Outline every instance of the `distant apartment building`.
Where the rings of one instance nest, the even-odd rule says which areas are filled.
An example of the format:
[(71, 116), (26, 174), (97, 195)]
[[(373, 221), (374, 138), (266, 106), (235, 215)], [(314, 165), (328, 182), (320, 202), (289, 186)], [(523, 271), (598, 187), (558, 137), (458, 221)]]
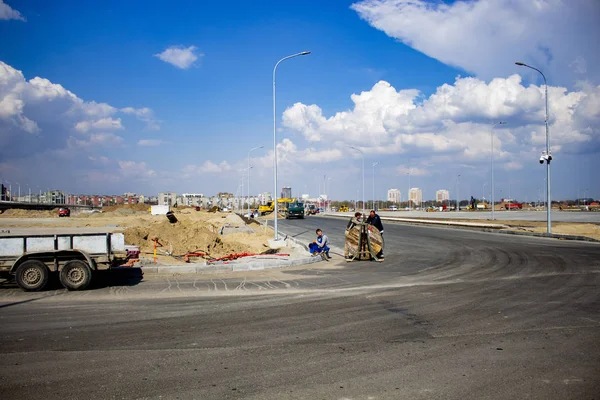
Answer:
[(411, 188), (409, 192), (409, 198), (410, 202), (414, 205), (420, 205), (422, 202), (422, 190), (419, 188)]
[(263, 193), (259, 195), (259, 201), (261, 205), (265, 205), (267, 202), (272, 200), (272, 197), (270, 192), (263, 192)]
[(49, 190), (51, 191), (44, 192), (40, 201), (43, 203), (50, 204), (64, 204), (65, 202), (65, 195), (62, 191), (56, 190)]
[(205, 195), (201, 194), (185, 193), (181, 195), (181, 203), (182, 205), (191, 206), (202, 206), (202, 202)]
[(401, 194), (400, 190), (396, 189), (389, 189), (387, 193), (387, 201), (390, 202), (396, 203), (400, 203), (401, 195)]
[(10, 200), (10, 193), (8, 187), (7, 187), (2, 184), (0, 187), (1, 192), (0, 193), (0, 200), (6, 201)]
[(292, 198), (292, 188), (290, 187), (282, 187), (281, 198)]
[(441, 190), (436, 191), (436, 202), (442, 202), (447, 201), (450, 199), (448, 190), (443, 189)]
[(174, 192), (161, 192), (163, 193), (158, 193), (158, 205), (165, 205), (172, 206), (176, 204), (177, 202), (177, 194)]
[(131, 197), (135, 197), (137, 196), (136, 193), (132, 192), (125, 192), (123, 196), (124, 197), (126, 198)]

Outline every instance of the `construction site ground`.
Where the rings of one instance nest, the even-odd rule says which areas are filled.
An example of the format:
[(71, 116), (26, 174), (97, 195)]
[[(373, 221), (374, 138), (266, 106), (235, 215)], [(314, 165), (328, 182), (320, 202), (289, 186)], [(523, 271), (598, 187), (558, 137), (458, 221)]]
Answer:
[(105, 207), (102, 212), (72, 211), (71, 217), (59, 218), (56, 211), (38, 211), (14, 209), (7, 210), (0, 215), (0, 232), (16, 234), (31, 233), (108, 232), (124, 232), (126, 244), (140, 247), (142, 261), (146, 262), (153, 261), (154, 243), (153, 238), (157, 238), (161, 245), (157, 249), (157, 263), (162, 264), (185, 264), (184, 255), (189, 252), (198, 252), (207, 253), (204, 258), (190, 258), (190, 262), (202, 262), (206, 259), (219, 259), (230, 255), (247, 253), (259, 255), (288, 254), (287, 259), (305, 257), (309, 254), (296, 247), (285, 247), (276, 250), (270, 249), (269, 242), (273, 234), (271, 229), (257, 221), (253, 221), (248, 224), (237, 215), (230, 212), (218, 212), (197, 211), (188, 207), (172, 209), (178, 221), (172, 224), (165, 215), (151, 215), (147, 205)]

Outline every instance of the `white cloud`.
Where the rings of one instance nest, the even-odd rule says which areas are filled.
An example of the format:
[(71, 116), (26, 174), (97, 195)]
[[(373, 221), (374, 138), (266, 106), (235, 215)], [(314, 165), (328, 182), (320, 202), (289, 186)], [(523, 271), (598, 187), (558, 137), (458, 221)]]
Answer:
[[(320, 107), (298, 103), (287, 109), (283, 115), (283, 126), (301, 133), (306, 140), (333, 143), (338, 147), (359, 146), (367, 155), (380, 154), (403, 154), (433, 157), (443, 155), (453, 155), (457, 161), (474, 161), (489, 157), (491, 121), (504, 119), (510, 124), (495, 128), (497, 156), (506, 157), (505, 153), (514, 153), (525, 147), (540, 149), (545, 144), (545, 133), (543, 123), (545, 114), (544, 91), (543, 86), (523, 86), (519, 75), (513, 75), (507, 78), (497, 78), (488, 83), (476, 78), (458, 78), (453, 85), (445, 84), (429, 97), (421, 101), (419, 92), (412, 90), (397, 90), (388, 83), (381, 81), (375, 84), (371, 90), (351, 97), (355, 105), (354, 109), (336, 113), (330, 117), (324, 116)], [(600, 121), (600, 86), (585, 84), (577, 91), (570, 92), (560, 87), (549, 87), (550, 126), (553, 152), (568, 148), (575, 152), (584, 144), (588, 152), (590, 147), (600, 149), (600, 133), (597, 126)], [(303, 150), (292, 148), (283, 141), (281, 146), (291, 152), (302, 154)]]
[[(83, 100), (62, 86), (40, 77), (27, 80), (22, 72), (0, 61), (0, 161), (0, 168), (19, 182), (39, 185), (43, 188), (50, 186), (61, 188), (69, 186), (75, 190), (93, 193), (144, 187), (156, 193), (154, 186), (173, 179), (165, 173), (157, 172), (143, 161), (129, 161), (125, 152), (125, 137), (114, 133), (118, 131), (126, 132), (126, 120), (119, 115), (131, 115), (148, 124), (154, 123), (154, 113), (150, 108), (115, 107), (107, 103)], [(111, 151), (113, 160), (108, 158), (101, 153)]]
[(12, 8), (2, 0), (0, 0), (0, 20), (9, 20), (13, 19), (15, 20), (26, 21), (26, 20), (20, 13), (20, 12)]
[(418, 176), (426, 176), (430, 174), (430, 173), (427, 169), (416, 167), (402, 165), (395, 167), (395, 172), (396, 174), (401, 176), (405, 175)]
[(119, 174), (124, 177), (134, 177), (140, 179), (151, 179), (157, 175), (156, 171), (150, 168), (145, 162), (125, 161), (118, 161), (119, 169)]
[(149, 123), (153, 121), (153, 111), (148, 108), (137, 109), (126, 107), (120, 110), (106, 103), (86, 102), (59, 84), (55, 84), (44, 78), (35, 77), (27, 81), (22, 73), (0, 60), (0, 159), (10, 159), (28, 154), (77, 145), (93, 144), (104, 145), (111, 143), (120, 144), (123, 138), (105, 133), (90, 136), (78, 137), (75, 142), (71, 137), (73, 133), (86, 134), (99, 131), (104, 132), (124, 129), (121, 118), (114, 117), (116, 113), (132, 114)]
[(123, 129), (120, 118), (115, 119), (108, 117), (93, 121), (83, 121), (79, 122), (75, 125), (75, 129), (80, 132), (85, 133), (91, 130), (118, 130)]
[(523, 164), (521, 162), (517, 161), (512, 161), (505, 163), (503, 166), (504, 169), (508, 171), (512, 171), (519, 170), (523, 168)]
[(164, 141), (156, 139), (142, 139), (137, 142), (138, 146), (147, 147), (154, 147), (159, 146), (165, 143)]
[(190, 164), (185, 166), (182, 170), (183, 176), (187, 178), (191, 178), (198, 175), (203, 174), (211, 173), (212, 174), (217, 173), (221, 173), (231, 171), (232, 169), (228, 162), (223, 161), (218, 164), (211, 161), (205, 161), (202, 165), (198, 165)]
[(123, 145), (124, 139), (121, 137), (112, 133), (93, 133), (88, 136), (87, 141), (86, 139), (82, 140), (71, 136), (67, 142), (69, 147), (73, 148), (86, 149), (95, 149), (99, 147), (112, 148), (119, 147)]
[(126, 114), (134, 115), (141, 121), (145, 122), (147, 130), (159, 130), (160, 128), (159, 121), (156, 120), (152, 109), (146, 107), (137, 109), (132, 107), (126, 107), (119, 110)]
[(187, 69), (191, 67), (198, 58), (203, 56), (203, 53), (196, 53), (197, 47), (193, 46), (186, 47), (182, 46), (171, 46), (165, 50), (161, 53), (155, 54), (154, 56), (168, 63), (173, 65), (178, 68), (183, 69)]
[[(350, 6), (369, 24), (390, 36), (419, 51), (446, 64), (458, 67), (475, 74), (484, 79), (507, 75), (516, 71), (515, 61), (522, 61), (544, 70), (552, 82), (571, 85), (583, 76), (595, 82), (600, 81), (600, 70), (585, 67), (600, 64), (600, 54), (597, 50), (597, 39), (600, 35), (600, 25), (597, 20), (600, 15), (600, 3), (596, 0), (581, 0), (577, 1), (549, 0), (524, 1), (520, 0), (481, 0), (448, 2), (416, 0), (364, 0)], [(529, 71), (534, 79), (538, 79), (537, 72)]]

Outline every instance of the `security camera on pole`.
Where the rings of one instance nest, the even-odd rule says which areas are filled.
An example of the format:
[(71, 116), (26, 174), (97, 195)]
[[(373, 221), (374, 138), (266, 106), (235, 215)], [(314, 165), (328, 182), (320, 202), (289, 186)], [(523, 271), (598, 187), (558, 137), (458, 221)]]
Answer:
[(540, 164), (544, 164), (546, 161), (546, 182), (547, 212), (547, 233), (551, 235), (551, 180), (550, 163), (552, 159), (550, 148), (548, 120), (548, 87), (545, 75), (538, 69), (521, 62), (514, 63), (519, 66), (523, 66), (534, 70), (540, 73), (543, 77), (545, 89), (545, 121), (546, 143), (546, 148), (543, 152), (539, 160)]

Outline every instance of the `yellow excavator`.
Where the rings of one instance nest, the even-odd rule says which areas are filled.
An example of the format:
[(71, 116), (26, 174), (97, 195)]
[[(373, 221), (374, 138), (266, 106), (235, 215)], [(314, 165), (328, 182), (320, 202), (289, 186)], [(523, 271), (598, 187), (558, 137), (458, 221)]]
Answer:
[[(289, 203), (296, 203), (296, 198), (281, 198), (277, 200), (278, 206), (278, 212), (284, 212), (287, 210)], [(269, 201), (264, 205), (260, 205), (258, 211), (261, 216), (269, 214), (274, 212), (274, 201)]]

